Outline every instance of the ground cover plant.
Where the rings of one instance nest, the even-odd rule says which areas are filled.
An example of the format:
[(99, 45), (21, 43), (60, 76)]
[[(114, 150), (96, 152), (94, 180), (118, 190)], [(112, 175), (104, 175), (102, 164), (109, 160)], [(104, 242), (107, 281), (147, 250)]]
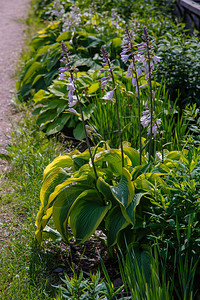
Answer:
[[(179, 98), (173, 103), (169, 97), (169, 85), (163, 85), (166, 78), (158, 80), (156, 68), (162, 64), (162, 57), (155, 56), (157, 49), (163, 48), (153, 38), (155, 32), (166, 33), (166, 27), (143, 26), (145, 12), (138, 3), (138, 24), (133, 24), (136, 13), (129, 15), (131, 22), (126, 27), (123, 17), (126, 13), (112, 15), (109, 11), (102, 15), (84, 8), (84, 3), (77, 3), (54, 1), (45, 1), (45, 9), (41, 1), (37, 1), (41, 16), (47, 20), (54, 20), (32, 40), (33, 58), (27, 62), (18, 85), (18, 100), (25, 101), (32, 95), (35, 103), (34, 114), (38, 116), (37, 123), (15, 132), (17, 141), (8, 150), (7, 159), (11, 159), (14, 169), (7, 175), (17, 189), (8, 199), (19, 199), (15, 205), (17, 215), (26, 216), (27, 221), (23, 221), (23, 228), (13, 238), (11, 247), (6, 248), (6, 257), (2, 259), (2, 270), (9, 269), (8, 277), (2, 278), (3, 296), (7, 293), (10, 297), (16, 297), (16, 285), (19, 298), (41, 299), (145, 299), (199, 299), (199, 258), (200, 184), (199, 113), (198, 102), (180, 111), (177, 105)], [(61, 131), (65, 134), (62, 142), (66, 143), (66, 135), (72, 134), (79, 141), (86, 139), (87, 149), (82, 152), (76, 149), (58, 146), (56, 140), (47, 139), (37, 126), (50, 136)], [(92, 248), (93, 242), (102, 257), (95, 251), (93, 261), (84, 269), (85, 262), (91, 254), (87, 247)], [(75, 14), (77, 18), (76, 27), (72, 21), (65, 23), (64, 15), (69, 17)], [(113, 272), (108, 263), (114, 261), (119, 266), (114, 269), (116, 277), (108, 275)], [(146, 14), (155, 17), (155, 13), (147, 6)], [(11, 268), (13, 260), (20, 271)], [(102, 10), (112, 5), (108, 0)], [(34, 240), (35, 220), (37, 242)], [(163, 24), (168, 24), (167, 31), (172, 27), (166, 20)], [(16, 260), (16, 254), (21, 254), (22, 259)], [(110, 30), (111, 25), (115, 24), (116, 30)], [(117, 277), (119, 284), (112, 283)], [(97, 268), (101, 264), (101, 275)], [(178, 34), (182, 28), (176, 27)], [(185, 91), (181, 97), (187, 97)], [(93, 271), (88, 274), (88, 267)], [(77, 254), (80, 260), (77, 264)], [(8, 284), (12, 279), (14, 284)], [(38, 212), (40, 194), (40, 208)], [(121, 1), (118, 6), (120, 11)]]

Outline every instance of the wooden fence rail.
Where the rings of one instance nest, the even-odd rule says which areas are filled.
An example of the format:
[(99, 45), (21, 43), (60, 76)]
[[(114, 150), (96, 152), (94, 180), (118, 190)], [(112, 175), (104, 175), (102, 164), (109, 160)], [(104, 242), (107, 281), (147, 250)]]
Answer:
[(200, 0), (193, 1), (191, 0), (177, 0), (176, 3), (177, 10), (176, 8), (175, 13), (175, 14), (183, 18), (183, 21), (187, 24), (186, 27), (190, 29), (192, 33), (194, 27), (198, 30), (200, 31)]
[(180, 0), (179, 3), (181, 6), (187, 9), (198, 16), (200, 16), (200, 4), (199, 4), (196, 2), (189, 0)]

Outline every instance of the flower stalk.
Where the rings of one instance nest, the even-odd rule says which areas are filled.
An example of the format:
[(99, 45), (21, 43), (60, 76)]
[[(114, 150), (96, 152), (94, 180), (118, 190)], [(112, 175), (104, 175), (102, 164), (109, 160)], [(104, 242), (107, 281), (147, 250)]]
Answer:
[[(64, 68), (61, 68), (59, 69), (61, 73), (60, 78), (64, 78), (67, 76), (63, 73), (67, 70), (70, 74), (70, 84), (69, 84), (67, 89), (69, 90), (68, 97), (69, 95), (69, 107), (71, 107), (78, 103), (79, 108), (81, 115), (82, 122), (86, 139), (86, 141), (88, 148), (92, 164), (92, 165), (96, 179), (98, 179), (98, 177), (96, 169), (94, 162), (94, 158), (93, 157), (89, 140), (87, 133), (85, 121), (81, 103), (80, 100), (75, 84), (75, 82), (74, 71), (78, 71), (78, 69), (71, 68), (70, 65), (70, 59), (69, 55), (70, 53), (67, 48), (64, 42), (62, 40), (61, 44), (62, 48), (62, 53), (63, 57), (61, 60), (61, 62), (65, 62), (66, 64)], [(76, 101), (73, 101), (73, 90), (74, 92), (76, 97)], [(74, 112), (76, 112), (77, 113), (75, 109)]]
[[(148, 82), (150, 90), (150, 125), (149, 144), (149, 161), (151, 161), (151, 158), (154, 157), (154, 147), (153, 130), (153, 113), (155, 113), (155, 102), (153, 99), (152, 81), (151, 78), (151, 62), (150, 51), (151, 47), (149, 44), (149, 38), (146, 27), (144, 27), (143, 36), (144, 43), (146, 47), (147, 63), (147, 72)], [(153, 103), (154, 101), (154, 105)]]
[(113, 90), (107, 93), (103, 98), (103, 99), (112, 101), (113, 96), (114, 94), (116, 110), (117, 117), (118, 131), (120, 144), (122, 161), (122, 169), (124, 166), (124, 154), (123, 149), (122, 136), (120, 122), (119, 111), (119, 107), (117, 93), (116, 91), (117, 87), (115, 83), (114, 75), (113, 73), (112, 66), (112, 62), (114, 61), (110, 61), (108, 54), (105, 47), (103, 46), (102, 45), (101, 51), (102, 57), (104, 64), (108, 66), (108, 69), (102, 69), (102, 71), (107, 71), (111, 74), (105, 79), (104, 77), (104, 81), (102, 83), (104, 84), (105, 80), (106, 82), (110, 79), (112, 80)]
[[(131, 77), (132, 75), (132, 82), (133, 86), (136, 86), (137, 99), (138, 103), (138, 121), (139, 139), (139, 147), (140, 163), (141, 165), (142, 155), (142, 146), (141, 127), (140, 119), (141, 117), (141, 109), (140, 90), (139, 84), (138, 77), (143, 74), (140, 68), (137, 69), (135, 55), (133, 48), (133, 40), (134, 42), (133, 36), (131, 32), (128, 28), (128, 25), (126, 25), (126, 35), (124, 39), (124, 42), (125, 46), (123, 46), (123, 49), (121, 53), (121, 58), (124, 63), (126, 63), (131, 56), (132, 61), (128, 68), (127, 77)], [(139, 60), (139, 55), (138, 58)]]

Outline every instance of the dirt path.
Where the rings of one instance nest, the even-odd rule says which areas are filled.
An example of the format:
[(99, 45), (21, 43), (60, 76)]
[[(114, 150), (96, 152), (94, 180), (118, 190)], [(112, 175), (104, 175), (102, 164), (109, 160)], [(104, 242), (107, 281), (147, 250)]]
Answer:
[[(19, 20), (27, 17), (30, 0), (0, 0), (0, 152), (4, 152), (7, 144), (9, 140), (9, 133), (11, 129), (11, 125), (9, 119), (13, 119), (12, 111), (10, 101), (12, 95), (10, 91), (15, 89), (15, 80), (11, 77), (13, 77), (18, 59), (23, 45), (25, 24)], [(0, 170), (3, 162), (0, 158)]]

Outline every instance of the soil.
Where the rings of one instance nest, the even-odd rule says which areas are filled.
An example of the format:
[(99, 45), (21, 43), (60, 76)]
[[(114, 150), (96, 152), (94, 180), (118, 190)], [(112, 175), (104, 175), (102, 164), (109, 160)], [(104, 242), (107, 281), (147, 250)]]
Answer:
[[(30, 3), (30, 0), (0, 0), (0, 153), (6, 153), (5, 149), (9, 142), (9, 138), (12, 126), (10, 121), (13, 121), (15, 118), (10, 99), (14, 96), (10, 93), (15, 90), (15, 82), (14, 75), (16, 68), (17, 63), (19, 59), (20, 53), (24, 44), (25, 28), (25, 24), (23, 21), (27, 16)], [(5, 162), (0, 159), (0, 172), (5, 166)]]

